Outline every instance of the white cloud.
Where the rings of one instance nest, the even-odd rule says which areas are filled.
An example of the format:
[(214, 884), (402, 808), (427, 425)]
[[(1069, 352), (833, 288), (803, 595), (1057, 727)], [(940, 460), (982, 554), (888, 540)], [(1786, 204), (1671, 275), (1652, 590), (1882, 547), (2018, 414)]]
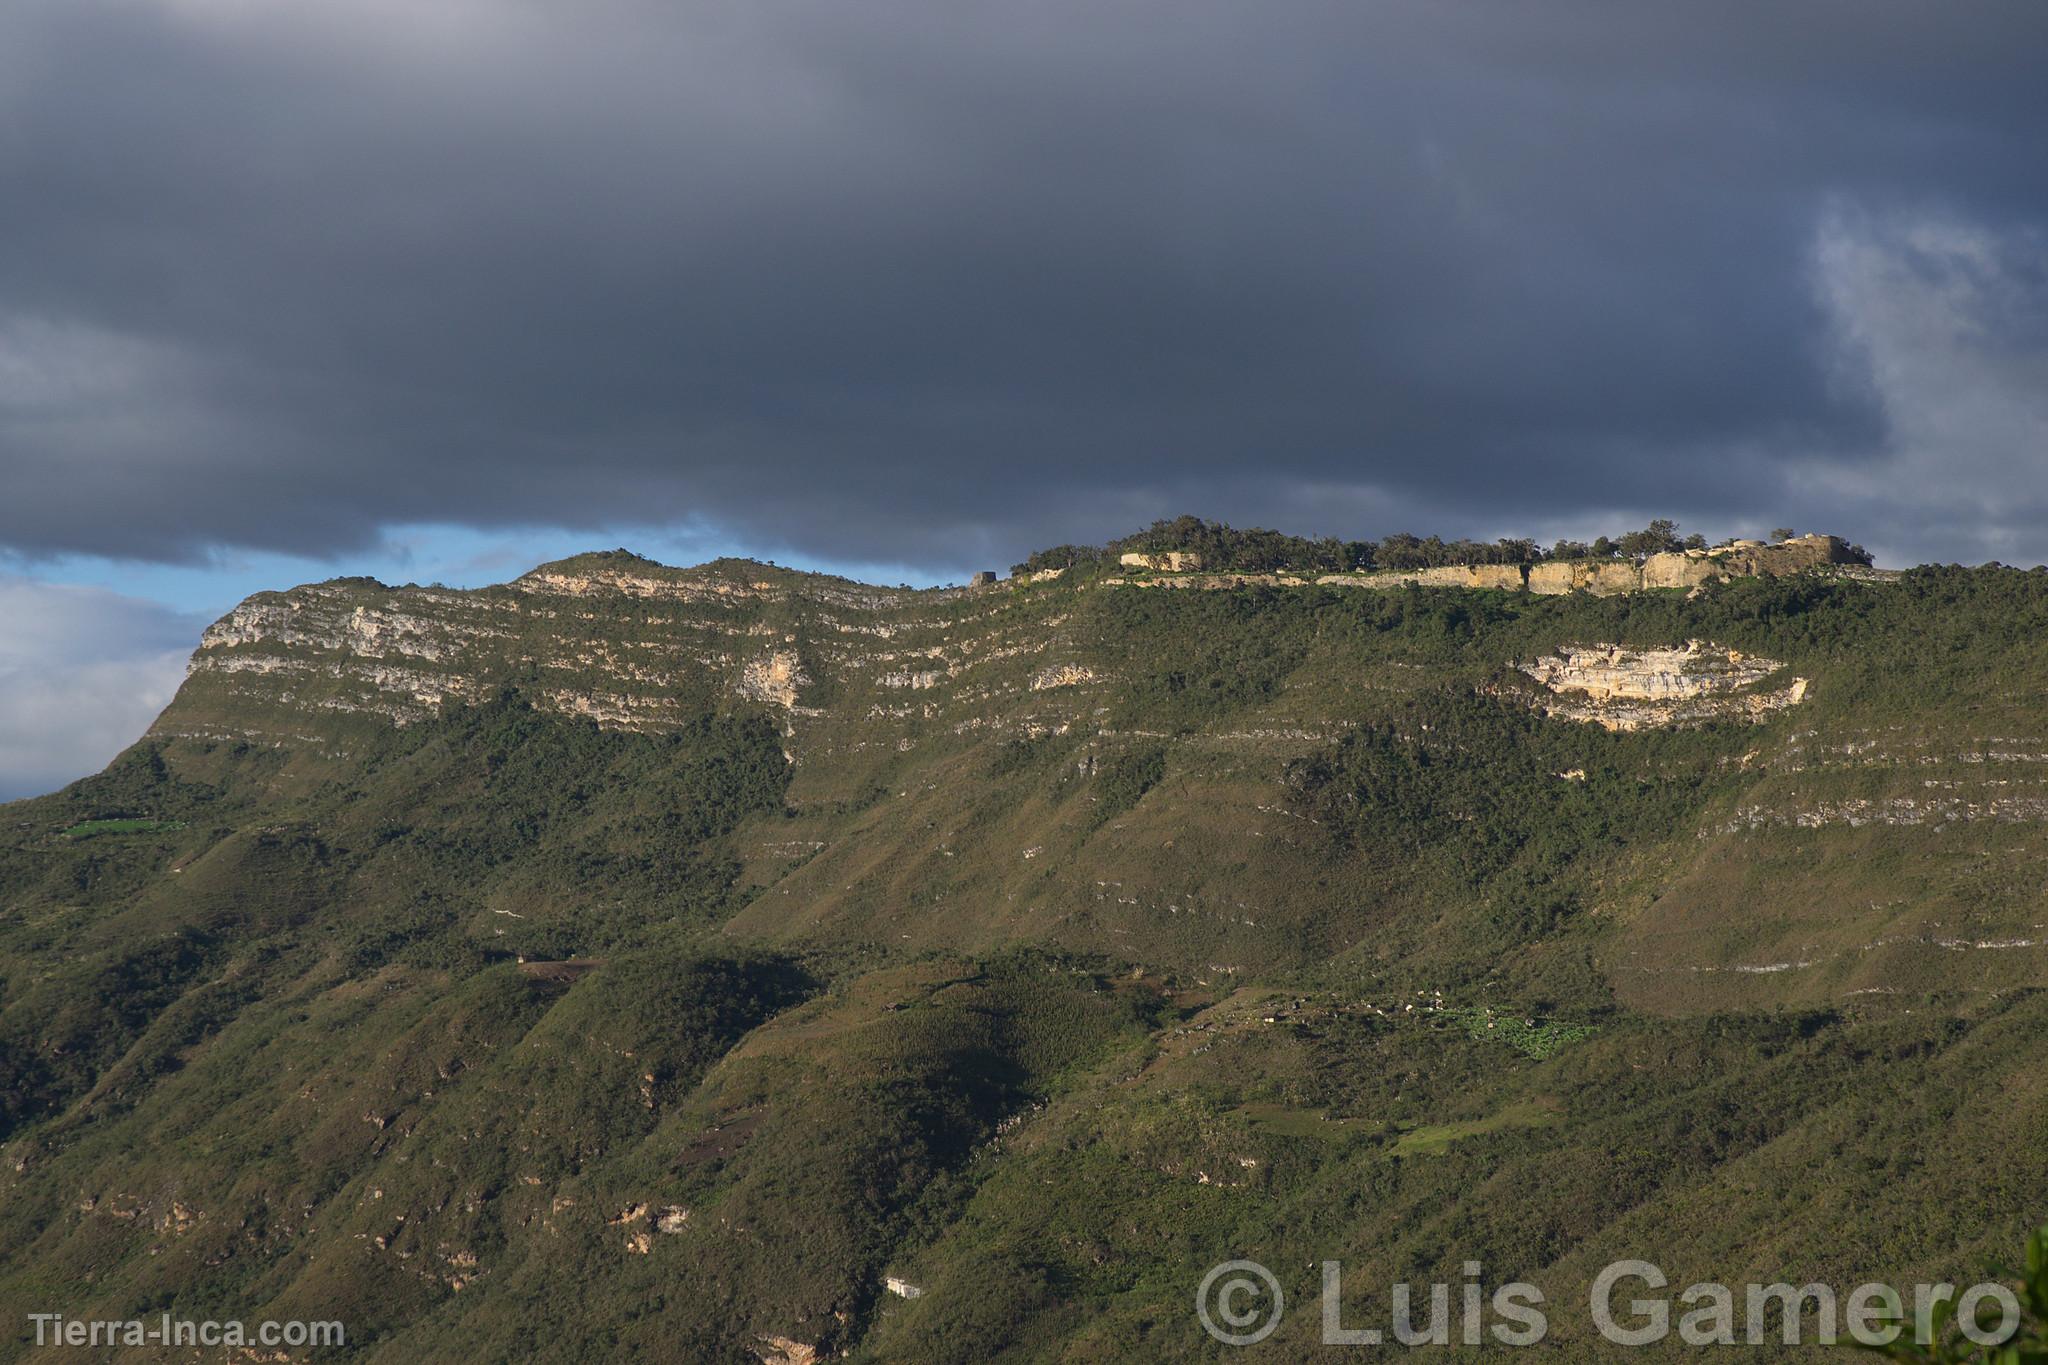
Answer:
[(1899, 542), (1887, 559), (1905, 560), (1974, 545), (1982, 557), (2030, 564), (2048, 557), (2048, 333), (2043, 333), (2042, 233), (2032, 229), (2001, 231), (1943, 216), (1872, 216), (1839, 208), (1824, 219), (1815, 243), (1815, 282), (1845, 382), (1866, 385), (1876, 398), (1886, 425), (1885, 449), (1879, 459), (1815, 466), (1803, 479), (1805, 491), (1860, 507), (1852, 521)]
[(20, 577), (0, 577), (0, 801), (51, 791), (96, 770), (138, 738), (173, 696), (201, 627), (197, 620), (154, 603), (93, 588), (53, 584)]

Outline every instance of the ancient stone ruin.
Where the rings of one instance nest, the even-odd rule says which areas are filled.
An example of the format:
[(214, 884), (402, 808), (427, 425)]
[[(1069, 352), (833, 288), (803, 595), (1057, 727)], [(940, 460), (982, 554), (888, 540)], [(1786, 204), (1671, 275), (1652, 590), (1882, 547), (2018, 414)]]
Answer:
[(1123, 567), (1144, 569), (1161, 572), (1198, 572), (1205, 566), (1201, 554), (1184, 551), (1171, 551), (1156, 553), (1123, 553), (1120, 558), (1120, 563)]
[[(1640, 561), (1627, 558), (1548, 560), (1532, 564), (1467, 564), (1320, 574), (1311, 579), (1299, 574), (1213, 574), (1201, 579), (1136, 579), (1111, 582), (1169, 583), (1175, 586), (1222, 587), (1251, 583), (1391, 588), (1409, 585), (1532, 592), (1549, 596), (1580, 592), (1603, 596), (1655, 589), (1686, 589), (1729, 578), (1789, 575), (1812, 569), (1852, 567), (1863, 575), (1876, 575), (1842, 538), (1815, 533), (1774, 543), (1740, 539), (1716, 548), (1653, 553)], [(1120, 565), (1159, 574), (1200, 574), (1203, 568), (1201, 556), (1188, 552), (1123, 553)]]

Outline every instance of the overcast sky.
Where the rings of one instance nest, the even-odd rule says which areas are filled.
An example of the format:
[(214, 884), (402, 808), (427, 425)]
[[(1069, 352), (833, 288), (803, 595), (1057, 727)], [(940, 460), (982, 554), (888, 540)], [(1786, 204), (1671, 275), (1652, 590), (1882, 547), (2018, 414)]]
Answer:
[(2048, 557), (2048, 4), (1882, 0), (1542, 0), (859, 0), (5, 0), (0, 17), (0, 798), (53, 785), (101, 764), (159, 708), (199, 627), (248, 591), (343, 572), (466, 583), (502, 580), (551, 555), (623, 543), (672, 562), (734, 552), (909, 581), (939, 581), (1184, 511), (1310, 533), (1596, 534), (1667, 514), (1713, 537), (1786, 525), (1843, 532), (1891, 563)]

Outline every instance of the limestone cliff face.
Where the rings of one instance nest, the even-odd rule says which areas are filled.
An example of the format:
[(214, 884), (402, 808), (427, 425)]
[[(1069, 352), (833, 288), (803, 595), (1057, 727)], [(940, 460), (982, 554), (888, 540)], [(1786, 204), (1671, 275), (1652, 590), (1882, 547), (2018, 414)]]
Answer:
[[(1663, 589), (1692, 589), (1706, 583), (1740, 577), (1775, 576), (1817, 569), (1837, 569), (1877, 581), (1886, 576), (1854, 559), (1846, 542), (1834, 536), (1808, 535), (1773, 544), (1739, 540), (1727, 546), (1653, 554), (1641, 562), (1613, 558), (1547, 561), (1531, 565), (1451, 565), (1422, 568), (1319, 574), (1312, 581), (1321, 586), (1391, 589), (1412, 586), (1521, 591), (1547, 595), (1578, 593), (1604, 596)], [(1169, 552), (1123, 554), (1120, 564), (1156, 575), (1106, 580), (1105, 586), (1128, 586), (1222, 589), (1251, 585), (1302, 586), (1311, 580), (1300, 573), (1204, 573), (1199, 555)]]
[(1528, 590), (1541, 594), (1584, 592), (1602, 596), (1646, 590), (1695, 588), (1705, 583), (1739, 577), (1784, 575), (1837, 566), (1861, 566), (1842, 539), (1826, 535), (1808, 535), (1773, 544), (1744, 540), (1712, 549), (1658, 553), (1649, 556), (1639, 565), (1623, 560), (1550, 561), (1529, 567)]
[[(1495, 638), (1446, 669), (1393, 632), (1341, 630), (1347, 604), (1305, 579), (1296, 598), (1224, 604), (1186, 596), (1241, 585), (1241, 574), (1132, 574), (1127, 588), (1092, 571), (994, 590), (903, 592), (738, 562), (675, 569), (604, 554), (550, 564), (509, 584), (466, 592), (342, 580), (254, 596), (208, 630), (184, 688), (154, 729), (168, 758), (206, 771), (234, 760), (241, 744), (279, 748), (253, 771), (321, 783), (382, 741), (383, 732), (510, 684), (538, 707), (615, 729), (657, 733), (730, 709), (772, 720), (788, 763), (787, 811), (732, 835), (752, 898), (731, 922), (737, 937), (955, 944), (1008, 934), (1178, 964), (1217, 979), (1287, 961), (1353, 904), (1351, 885), (1319, 882), (1323, 845), (1282, 779), (1294, 761), (1324, 753), (1373, 717), (1400, 715), (1408, 695), (1492, 683), (1501, 697), (1567, 723), (1618, 730), (1786, 719), (1747, 735), (1698, 735), (1703, 750), (1719, 743), (1737, 792), (1672, 837), (1673, 858), (1778, 839), (1909, 824), (1998, 835), (2048, 819), (2040, 773), (2048, 740), (2019, 722), (1966, 719), (1930, 699), (1943, 723), (2007, 726), (1948, 737), (1843, 725), (1857, 705), (1857, 669), (1891, 667), (1886, 659), (1833, 661), (1804, 647), (1797, 625), (1744, 638), (1786, 641), (1767, 658), (1683, 634), (1626, 644), (1525, 635), (1554, 614), (1526, 601)], [(1820, 917), (1778, 938), (1707, 941), (1685, 965), (1697, 1001), (1748, 962), (1814, 957), (1797, 937), (1834, 930)], [(1105, 823), (1096, 778), (1135, 747), (1167, 750), (1170, 779)], [(1718, 570), (1714, 557), (1675, 556), (1667, 563), (1538, 566), (1584, 592)], [(1267, 644), (1291, 634), (1302, 650), (1255, 692), (1208, 709), (1200, 699)], [(1242, 633), (1213, 662), (1199, 657), (1202, 636), (1228, 617)], [(1674, 599), (1649, 616), (1713, 621), (1720, 613)], [(1810, 685), (1778, 660), (1796, 660), (1829, 690), (1827, 707), (1806, 707)], [(1975, 940), (2038, 939), (2030, 923), (1996, 922)], [(1659, 997), (1673, 978), (1637, 973), (1635, 990)], [(1600, 771), (1564, 760), (1557, 778), (1601, 781)], [(1461, 575), (1460, 587), (1508, 582), (1491, 575)], [(1660, 924), (1697, 901), (1688, 888)], [(1519, 679), (1497, 667), (1520, 649)]]
[(1621, 561), (1553, 561), (1530, 566), (1528, 578), (1528, 590), (1541, 594), (1558, 595), (1575, 592), (1584, 592), (1599, 596), (1638, 591), (1642, 586), (1641, 573), (1634, 564)]
[[(1432, 569), (1381, 569), (1359, 573), (1323, 573), (1312, 580), (1322, 587), (1466, 587), (1538, 593), (1591, 593), (1596, 599), (1652, 589), (1685, 589), (1736, 577), (1767, 577), (1816, 569), (1858, 570), (1858, 577), (1883, 577), (1849, 553), (1849, 544), (1837, 536), (1798, 536), (1772, 544), (1742, 539), (1704, 551), (1669, 551), (1637, 563), (1623, 559), (1563, 559), (1530, 565), (1441, 565)], [(1122, 566), (1161, 576), (1110, 580), (1107, 584), (1146, 587), (1241, 587), (1255, 582), (1272, 587), (1299, 587), (1310, 580), (1297, 573), (1203, 573), (1201, 556), (1170, 552), (1162, 555), (1123, 555)]]
[(1641, 568), (1640, 583), (1641, 589), (1687, 589), (1731, 576), (1726, 560), (1701, 551), (1660, 553), (1647, 557)]
[[(1368, 576), (1374, 586), (1399, 586), (1412, 583), (1421, 586), (1520, 591), (1525, 585), (1523, 565), (1454, 565), (1411, 570), (1382, 571)], [(1341, 582), (1344, 576), (1329, 575), (1318, 582)]]
[(747, 660), (742, 667), (736, 690), (742, 695), (790, 710), (798, 708), (802, 688), (812, 681), (803, 668), (801, 657), (792, 651), (782, 650)]
[[(206, 630), (183, 689), (154, 734), (343, 748), (352, 724), (412, 725), (449, 703), (476, 700), (512, 684), (538, 704), (612, 728), (658, 732), (735, 700), (769, 706), (783, 719), (793, 762), (819, 747), (909, 746), (934, 723), (964, 731), (990, 728), (1005, 704), (1030, 703), (1020, 724), (1033, 733), (1085, 725), (1098, 694), (1119, 675), (1115, 659), (1077, 656), (1060, 629), (1073, 600), (1071, 582), (1018, 582), (1005, 591), (888, 589), (737, 560), (677, 570), (619, 551), (546, 564), (504, 586), (464, 591), (346, 579), (253, 596)], [(1737, 571), (1786, 572), (1846, 558), (1845, 545), (1825, 536), (1651, 557), (1644, 565), (1610, 560), (1502, 565), (1314, 576), (1188, 573), (1189, 555), (1146, 556), (1147, 573), (1081, 581), (1083, 592), (1165, 586), (1196, 591), (1247, 586), (1425, 587), (1599, 594), (1694, 586)], [(1560, 713), (1626, 726), (1715, 711), (1714, 686), (1749, 687), (1748, 667), (1669, 652), (1594, 666), (1578, 653), (1539, 663), (1534, 674), (1553, 692), (1593, 699), (1558, 703)]]
[(1120, 563), (1123, 567), (1175, 573), (1200, 571), (1204, 566), (1202, 556), (1195, 552), (1175, 551), (1156, 553), (1125, 553), (1120, 556)]
[(1785, 667), (1779, 662), (1696, 640), (1679, 647), (1636, 649), (1607, 644), (1563, 646), (1558, 653), (1523, 666), (1522, 672), (1547, 690), (1538, 702), (1546, 714), (1599, 725), (1617, 731), (1726, 719), (1756, 721), (1805, 699), (1809, 681), (1795, 677), (1773, 689), (1759, 686)]
[(1774, 543), (1767, 543), (1750, 540), (1737, 541), (1721, 555), (1730, 572), (1768, 575), (1796, 573), (1807, 569), (1859, 563), (1850, 557), (1848, 544), (1835, 536), (1812, 534)]
[(1067, 657), (1051, 591), (992, 594), (985, 590), (893, 590), (736, 561), (675, 570), (620, 552), (545, 565), (507, 585), (468, 591), (385, 585), (361, 578), (256, 594), (208, 629), (190, 663), (186, 683), (151, 733), (171, 737), (346, 749), (357, 726), (407, 726), (429, 719), (446, 703), (481, 700), (500, 686), (513, 685), (537, 705), (618, 729), (660, 733), (710, 709), (749, 703), (766, 706), (783, 721), (792, 762), (823, 748), (908, 744), (908, 731), (958, 714), (959, 725), (979, 724), (998, 701), (1034, 698), (1031, 725), (1072, 726), (1105, 670)]

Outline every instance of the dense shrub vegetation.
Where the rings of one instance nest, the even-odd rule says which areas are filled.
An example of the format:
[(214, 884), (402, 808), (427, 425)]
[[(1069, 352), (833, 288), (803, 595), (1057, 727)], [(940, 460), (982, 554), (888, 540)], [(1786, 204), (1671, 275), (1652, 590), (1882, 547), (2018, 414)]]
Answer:
[[(819, 688), (814, 716), (735, 701), (725, 684), (678, 685), (695, 710), (663, 736), (610, 731), (529, 705), (538, 679), (401, 730), (337, 722), (320, 744), (155, 738), (66, 792), (7, 808), (0, 848), (0, 1312), (44, 1312), (60, 1289), (93, 1315), (341, 1318), (368, 1358), (634, 1358), (753, 1362), (785, 1340), (858, 1360), (1202, 1359), (1208, 1349), (1188, 1300), (1207, 1267), (1239, 1255), (1273, 1266), (1294, 1305), (1263, 1358), (1315, 1359), (1320, 1259), (1342, 1258), (1348, 1284), (1529, 1278), (1564, 1305), (1606, 1261), (1644, 1254), (1688, 1280), (1972, 1280), (1994, 1273), (2048, 1208), (2048, 1165), (2020, 1158), (2048, 1127), (2048, 1000), (2008, 955), (1934, 945), (2033, 937), (2045, 864), (2030, 819), (1800, 824), (1824, 803), (2035, 797), (2048, 647), (2048, 572), (1924, 568), (1883, 586), (1803, 576), (1608, 599), (1431, 590), (1069, 591), (1068, 580), (971, 599), (1000, 637), (961, 712), (942, 687)], [(1624, 734), (1543, 717), (1517, 664), (1574, 641), (1664, 646), (1694, 638), (1769, 657), (1814, 685), (1798, 709), (1748, 722)], [(1195, 549), (1233, 567), (1363, 562), (1359, 546), (1169, 524), (1145, 548)], [(807, 651), (815, 638), (777, 602), (735, 626)], [(1602, 1359), (1574, 1312), (1557, 1312), (1553, 1355)], [(865, 640), (896, 656), (924, 644), (900, 618)], [(1792, 960), (1847, 963), (1799, 995)], [(1478, 554), (1394, 537), (1395, 555)]]

